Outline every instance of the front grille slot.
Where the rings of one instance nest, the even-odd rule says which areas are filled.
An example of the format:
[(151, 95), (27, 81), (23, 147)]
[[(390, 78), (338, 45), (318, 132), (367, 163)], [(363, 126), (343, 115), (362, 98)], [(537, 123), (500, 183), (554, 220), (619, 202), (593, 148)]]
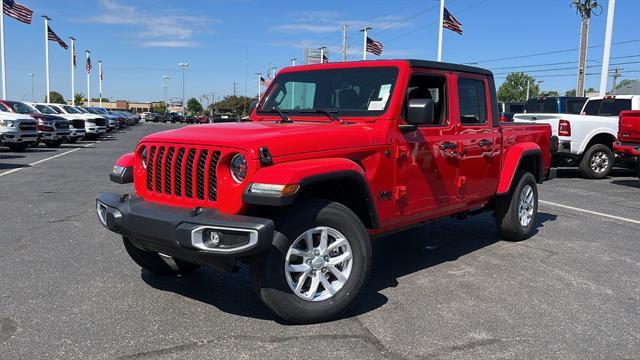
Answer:
[(200, 206), (217, 201), (217, 169), (221, 156), (221, 152), (205, 148), (186, 147), (178, 145), (153, 144), (148, 146), (148, 161), (146, 177), (146, 190), (149, 195), (165, 198), (185, 198), (194, 201), (196, 205)]
[(68, 130), (69, 128), (69, 123), (65, 121), (59, 121), (55, 123), (56, 130), (57, 129), (62, 130)]
[(85, 122), (82, 120), (72, 120), (72, 124), (75, 129), (84, 129), (85, 127)]
[(19, 125), (19, 129), (23, 131), (35, 131), (36, 129), (36, 125), (32, 123), (23, 123)]

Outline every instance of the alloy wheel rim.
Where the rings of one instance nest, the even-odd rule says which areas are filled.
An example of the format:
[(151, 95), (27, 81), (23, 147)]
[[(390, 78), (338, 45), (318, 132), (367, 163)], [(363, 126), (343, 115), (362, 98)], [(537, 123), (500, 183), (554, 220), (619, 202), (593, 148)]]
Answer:
[(526, 227), (530, 224), (533, 218), (534, 212), (534, 192), (532, 187), (528, 184), (521, 190), (519, 205), (518, 209), (519, 221), (522, 227)]
[(607, 169), (609, 164), (609, 160), (605, 152), (601, 151), (597, 151), (599, 152), (594, 153), (591, 158), (590, 164), (593, 171), (599, 174), (603, 173)]
[(353, 256), (350, 244), (347, 238), (335, 228), (320, 226), (307, 230), (297, 237), (290, 247), (285, 258), (285, 276), (289, 287), (297, 296), (307, 301), (317, 302), (329, 299), (336, 295), (345, 285), (351, 274), (353, 263)]

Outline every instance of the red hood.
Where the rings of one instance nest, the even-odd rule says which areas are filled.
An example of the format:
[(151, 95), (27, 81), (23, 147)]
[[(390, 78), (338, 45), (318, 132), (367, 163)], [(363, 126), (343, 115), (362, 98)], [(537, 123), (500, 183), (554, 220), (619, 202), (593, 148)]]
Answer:
[(343, 125), (336, 122), (310, 122), (298, 121), (293, 123), (279, 124), (274, 121), (260, 121), (261, 122), (225, 123), (187, 126), (183, 128), (155, 133), (143, 138), (142, 142), (155, 142), (217, 146), (243, 149), (251, 152), (256, 156), (258, 149), (263, 146), (267, 146), (273, 157), (277, 156), (377, 145), (385, 142), (384, 137), (379, 136), (381, 124), (363, 123), (356, 123)]

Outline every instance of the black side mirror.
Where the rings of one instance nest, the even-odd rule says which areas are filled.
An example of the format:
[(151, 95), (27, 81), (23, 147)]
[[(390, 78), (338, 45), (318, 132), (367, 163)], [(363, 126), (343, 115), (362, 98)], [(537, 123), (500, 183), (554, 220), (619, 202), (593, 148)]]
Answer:
[(431, 99), (412, 99), (408, 101), (407, 118), (407, 122), (412, 125), (433, 124), (434, 118), (434, 101)]
[(248, 114), (246, 115), (251, 115), (257, 106), (258, 105), (258, 101), (254, 100), (255, 101), (252, 101), (250, 105), (248, 110)]

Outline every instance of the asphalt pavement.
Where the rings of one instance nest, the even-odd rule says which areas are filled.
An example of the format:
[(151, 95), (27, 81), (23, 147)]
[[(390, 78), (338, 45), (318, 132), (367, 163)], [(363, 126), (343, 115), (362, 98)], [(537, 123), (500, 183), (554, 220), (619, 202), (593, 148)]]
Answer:
[(307, 326), (281, 324), (262, 304), (250, 285), (247, 267), (234, 274), (218, 273), (203, 267), (187, 278), (160, 278), (143, 271), (127, 257), (120, 238), (100, 227), (95, 214), (95, 197), (101, 191), (132, 192), (132, 187), (110, 183), (107, 175), (117, 157), (133, 149), (138, 139), (148, 133), (180, 126), (173, 124), (142, 124), (131, 129), (117, 132), (99, 142), (68, 143), (57, 149), (37, 148), (21, 154), (0, 149), (0, 359), (344, 359), (475, 359), (496, 358), (519, 359), (640, 359), (640, 181), (626, 170), (616, 170), (611, 178), (599, 181), (579, 179), (575, 170), (563, 169), (559, 178), (540, 186), (541, 203), (536, 235), (518, 244), (502, 241), (489, 214), (465, 220), (445, 220), (374, 241), (373, 275), (353, 309), (338, 321)]

